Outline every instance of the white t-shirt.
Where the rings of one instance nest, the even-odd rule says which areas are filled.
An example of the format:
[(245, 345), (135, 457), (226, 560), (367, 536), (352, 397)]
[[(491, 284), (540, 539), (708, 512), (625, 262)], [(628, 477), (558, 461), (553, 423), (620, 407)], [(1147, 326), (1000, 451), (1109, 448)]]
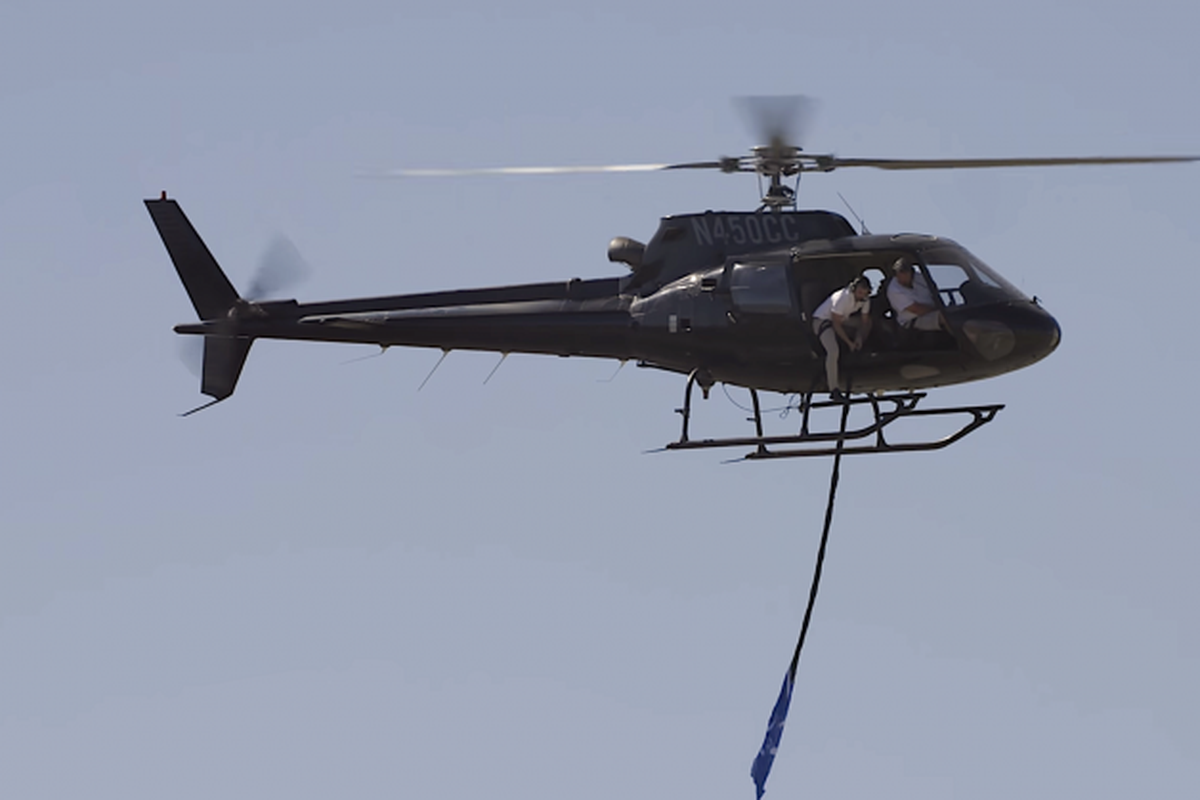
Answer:
[(916, 303), (936, 308), (932, 294), (923, 276), (918, 273), (914, 273), (911, 287), (905, 287), (895, 277), (890, 281), (887, 288), (887, 297), (900, 325), (906, 326), (920, 315), (906, 311), (909, 306)]
[(869, 314), (870, 303), (869, 298), (860, 301), (855, 298), (853, 289), (843, 288), (832, 293), (816, 310), (813, 315), (816, 320), (832, 320), (832, 313), (836, 313), (846, 318), (860, 310), (864, 316)]

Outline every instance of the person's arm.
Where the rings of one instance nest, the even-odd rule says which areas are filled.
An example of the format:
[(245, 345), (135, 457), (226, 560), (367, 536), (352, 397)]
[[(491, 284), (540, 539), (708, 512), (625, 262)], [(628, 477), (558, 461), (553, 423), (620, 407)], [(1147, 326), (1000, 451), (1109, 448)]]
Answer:
[(905, 312), (916, 316), (920, 316), (931, 311), (935, 310), (933, 306), (918, 302), (914, 302), (904, 308)]
[(856, 344), (847, 334), (843, 325), (845, 317), (837, 312), (831, 312), (831, 320), (836, 336), (846, 343), (852, 350), (856, 348)]
[(871, 329), (873, 320), (869, 314), (864, 312), (862, 315), (862, 321), (859, 327), (854, 346), (855, 350), (860, 349), (865, 342)]
[(888, 286), (888, 300), (897, 313), (901, 312), (919, 316), (936, 309), (933, 305), (921, 302), (916, 299), (918, 295), (916, 285), (911, 289), (907, 289), (901, 284), (894, 282)]

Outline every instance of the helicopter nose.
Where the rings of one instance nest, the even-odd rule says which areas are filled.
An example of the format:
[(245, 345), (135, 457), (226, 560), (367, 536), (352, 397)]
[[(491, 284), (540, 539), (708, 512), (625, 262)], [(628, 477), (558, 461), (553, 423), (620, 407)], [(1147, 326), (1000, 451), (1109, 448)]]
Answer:
[(990, 362), (1004, 361), (1015, 366), (1024, 366), (1035, 362), (1050, 354), (1058, 345), (1061, 338), (1061, 330), (1056, 320), (1035, 302), (1022, 302), (1006, 306), (1001, 313), (970, 319), (963, 323), (962, 332), (981, 357)]
[(1017, 351), (1021, 353), (1032, 363), (1046, 357), (1056, 349), (1061, 340), (1061, 328), (1055, 318), (1039, 305), (1036, 301), (1031, 301), (1019, 316), (1020, 321), (1016, 329), (1017, 337)]

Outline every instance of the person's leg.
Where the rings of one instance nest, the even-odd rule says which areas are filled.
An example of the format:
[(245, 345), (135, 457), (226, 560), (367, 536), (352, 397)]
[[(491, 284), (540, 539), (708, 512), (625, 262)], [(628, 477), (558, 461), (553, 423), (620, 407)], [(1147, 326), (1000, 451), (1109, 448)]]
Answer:
[(940, 311), (931, 311), (914, 319), (911, 325), (912, 328), (924, 331), (936, 331), (941, 329), (940, 316)]
[(839, 382), (838, 365), (840, 353), (838, 340), (833, 327), (828, 326), (820, 333), (819, 339), (826, 352), (826, 374), (830, 392), (840, 390)]

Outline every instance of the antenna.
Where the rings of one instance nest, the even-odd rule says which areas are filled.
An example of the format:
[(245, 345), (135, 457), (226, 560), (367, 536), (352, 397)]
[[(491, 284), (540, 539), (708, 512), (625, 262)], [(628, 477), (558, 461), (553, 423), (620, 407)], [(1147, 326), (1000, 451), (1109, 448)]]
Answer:
[(850, 204), (843, 195), (839, 192), (836, 193), (843, 203), (847, 208), (851, 214), (859, 224), (862, 235), (870, 235), (870, 232), (862, 218), (858, 215)]
[(504, 362), (507, 358), (509, 354), (508, 352), (503, 352), (499, 361), (484, 380), (484, 385), (486, 385)]
[(423, 389), (433, 375), (441, 365), (451, 351), (449, 348), (443, 348), (441, 356), (433, 368), (421, 383), (417, 390), (419, 392)]

